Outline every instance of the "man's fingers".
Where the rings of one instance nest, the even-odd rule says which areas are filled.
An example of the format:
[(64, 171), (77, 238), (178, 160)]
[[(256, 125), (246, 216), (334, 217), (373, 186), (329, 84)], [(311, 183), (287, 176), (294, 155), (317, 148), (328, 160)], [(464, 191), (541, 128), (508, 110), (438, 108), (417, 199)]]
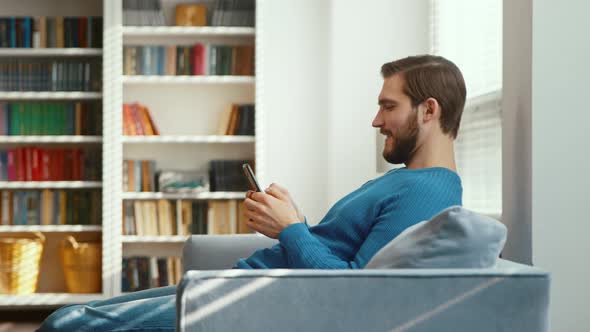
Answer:
[(262, 204), (250, 198), (246, 198), (244, 201), (244, 206), (245, 206), (247, 210), (254, 211), (259, 210), (262, 208)]
[(277, 188), (273, 186), (271, 186), (265, 190), (266, 193), (280, 200), (287, 201), (288, 199), (288, 197), (282, 192)]

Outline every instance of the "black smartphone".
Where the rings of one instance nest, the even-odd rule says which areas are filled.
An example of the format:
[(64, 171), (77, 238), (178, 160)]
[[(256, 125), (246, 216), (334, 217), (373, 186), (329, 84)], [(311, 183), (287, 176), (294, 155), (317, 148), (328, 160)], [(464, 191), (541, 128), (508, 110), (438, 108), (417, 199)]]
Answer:
[(242, 166), (244, 172), (248, 180), (249, 185), (251, 190), (259, 192), (263, 192), (249, 164), (245, 162)]

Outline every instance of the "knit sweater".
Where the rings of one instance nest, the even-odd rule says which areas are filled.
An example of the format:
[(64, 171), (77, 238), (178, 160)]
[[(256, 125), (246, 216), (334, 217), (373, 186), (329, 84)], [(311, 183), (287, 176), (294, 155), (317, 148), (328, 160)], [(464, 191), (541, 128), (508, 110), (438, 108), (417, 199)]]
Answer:
[(273, 268), (334, 269), (356, 269), (363, 268), (379, 249), (383, 247), (407, 228), (421, 221), (429, 219), (447, 207), (462, 204), (462, 189), (460, 177), (454, 172), (446, 168), (439, 167), (412, 170), (405, 168), (394, 169), (381, 176), (366, 183), (337, 202), (317, 225), (309, 227), (306, 223), (296, 223), (285, 228), (279, 235), (279, 243), (271, 248), (258, 250), (248, 258), (240, 259), (234, 268), (251, 269)]

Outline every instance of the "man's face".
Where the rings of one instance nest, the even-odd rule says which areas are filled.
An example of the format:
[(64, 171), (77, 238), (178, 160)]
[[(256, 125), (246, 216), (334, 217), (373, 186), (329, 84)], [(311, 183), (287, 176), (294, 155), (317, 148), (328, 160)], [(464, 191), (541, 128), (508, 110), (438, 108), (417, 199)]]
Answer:
[(385, 144), (383, 152), (383, 156), (389, 163), (396, 164), (407, 163), (411, 158), (415, 150), (417, 144), (419, 131), (417, 115), (417, 108), (412, 108), (411, 101), (409, 97), (403, 93), (403, 79), (398, 75), (394, 75), (384, 79), (381, 92), (378, 100), (379, 106), (379, 110), (372, 123), (372, 126), (380, 129), (380, 133), (385, 135)]

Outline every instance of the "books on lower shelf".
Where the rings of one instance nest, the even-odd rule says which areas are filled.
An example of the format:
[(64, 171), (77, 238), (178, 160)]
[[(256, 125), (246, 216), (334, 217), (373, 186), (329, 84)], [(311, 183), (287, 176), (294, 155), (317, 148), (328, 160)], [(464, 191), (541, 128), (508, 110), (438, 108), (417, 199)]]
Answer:
[(0, 219), (2, 225), (99, 225), (101, 222), (101, 192), (97, 190), (50, 190), (46, 189), (39, 191), (0, 191)]
[(245, 209), (243, 202), (235, 200), (205, 201), (194, 200), (172, 201), (163, 199), (159, 200), (133, 201), (125, 201), (123, 208), (123, 235), (156, 236), (202, 234), (226, 234), (249, 233), (253, 232), (246, 225)]
[(127, 103), (123, 105), (123, 134), (131, 136), (142, 135), (159, 135), (159, 131), (147, 107), (139, 103)]
[(230, 104), (224, 111), (219, 121), (219, 123), (217, 135), (255, 135), (255, 106), (252, 104)]
[(103, 35), (103, 21), (102, 17), (95, 16), (73, 17), (62, 17), (33, 16), (17, 17), (0, 17), (0, 47), (7, 48), (68, 48), (72, 47), (79, 48), (102, 48)]
[(179, 283), (182, 277), (182, 265), (180, 257), (159, 257), (136, 256), (132, 257), (127, 257), (123, 258), (122, 265), (121, 286), (123, 292), (132, 292), (151, 288), (175, 285)]
[(196, 171), (174, 170), (157, 170), (155, 160), (124, 160), (123, 169), (123, 191), (128, 192), (150, 192), (187, 193), (191, 192), (195, 193), (200, 192), (209, 191), (209, 185), (206, 173)]
[(101, 91), (102, 85), (102, 66), (100, 61), (92, 60), (69, 59), (65, 60), (43, 59), (28, 59), (0, 59), (0, 91)]
[(93, 150), (71, 149), (24, 147), (0, 151), (0, 181), (80, 181), (84, 180), (91, 181), (100, 181), (101, 177), (100, 167), (101, 163), (100, 154)]
[(250, 45), (231, 46), (196, 43), (195, 45), (181, 46), (124, 46), (123, 63), (124, 75), (233, 75), (254, 76), (254, 47)]
[(0, 102), (0, 135), (101, 135), (102, 129), (102, 115), (100, 103), (75, 102)]

